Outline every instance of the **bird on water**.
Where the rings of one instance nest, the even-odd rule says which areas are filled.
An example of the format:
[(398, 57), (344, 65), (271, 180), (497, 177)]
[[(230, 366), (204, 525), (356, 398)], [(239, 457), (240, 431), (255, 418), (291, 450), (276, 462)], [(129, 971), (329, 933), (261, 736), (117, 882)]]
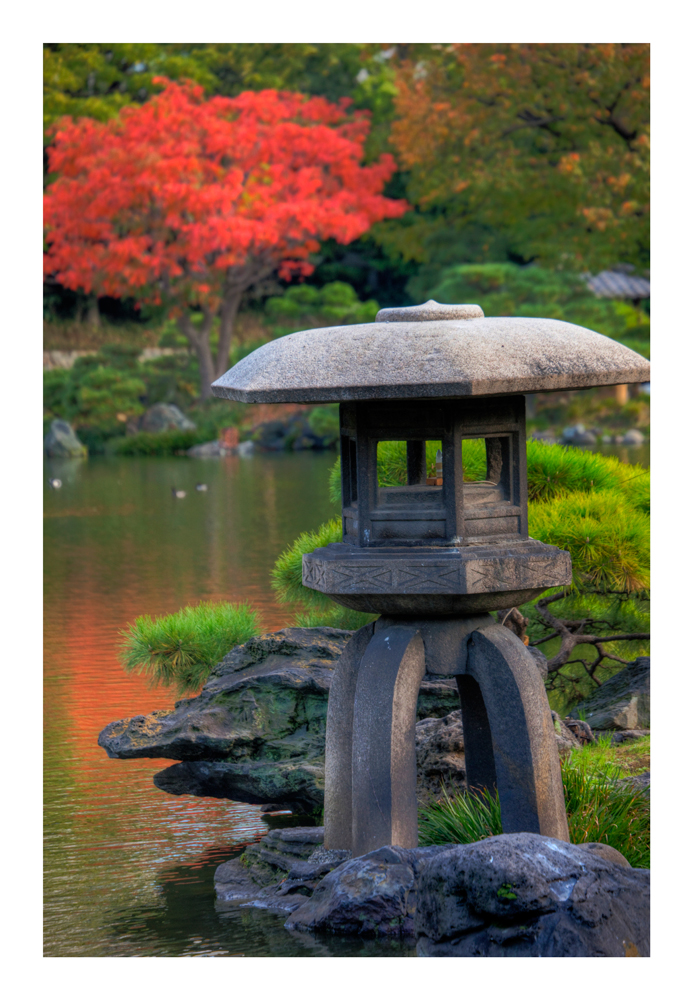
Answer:
[(58, 478), (50, 478), (48, 481), (49, 487), (52, 489), (60, 489), (62, 486), (62, 481)]
[(171, 491), (173, 497), (178, 499), (182, 499), (186, 497), (186, 491), (182, 490), (179, 490), (172, 486)]
[(195, 487), (197, 491), (202, 492), (207, 491), (209, 486), (205, 483), (197, 483)]

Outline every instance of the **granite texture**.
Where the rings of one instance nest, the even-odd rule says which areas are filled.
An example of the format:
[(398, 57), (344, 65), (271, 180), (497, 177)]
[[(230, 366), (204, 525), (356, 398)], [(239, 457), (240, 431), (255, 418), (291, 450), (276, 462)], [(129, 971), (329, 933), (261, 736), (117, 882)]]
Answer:
[[(595, 845), (574, 845), (530, 832), (494, 836), (473, 844), (453, 846), (426, 861), (416, 882), (417, 901), (414, 918), (418, 954), (423, 957), (645, 957), (649, 955), (649, 870), (630, 868), (618, 852), (608, 852)], [(294, 925), (301, 925), (308, 910), (306, 903), (292, 914)], [(327, 877), (334, 883), (346, 865)], [(312, 898), (317, 902), (321, 888), (329, 882), (325, 878)]]
[(650, 726), (650, 657), (639, 657), (617, 674), (605, 681), (590, 698), (577, 704), (573, 710), (585, 718), (593, 730), (647, 730)]
[(420, 318), (306, 330), (282, 337), (258, 348), (213, 383), (212, 390), (215, 396), (249, 402), (327, 402), (345, 400), (481, 396), (576, 389), (602, 385), (649, 382), (650, 362), (628, 348), (590, 329), (555, 319), (508, 317), (420, 320)]
[(441, 304), (432, 299), (418, 306), (383, 308), (377, 314), (374, 322), (396, 322), (400, 321), (409, 322), (413, 321), (422, 322), (441, 320), (464, 320), (484, 318), (484, 313), (480, 306), (473, 304)]
[(550, 587), (568, 585), (572, 578), (570, 555), (561, 549), (530, 539), (501, 545), (473, 545), (456, 548), (418, 549), (394, 548), (365, 549), (343, 543), (333, 543), (303, 556), (303, 585), (328, 595), (339, 604), (359, 610), (382, 614), (407, 614), (417, 618), (432, 615), (473, 614), (521, 604), (537, 596)]

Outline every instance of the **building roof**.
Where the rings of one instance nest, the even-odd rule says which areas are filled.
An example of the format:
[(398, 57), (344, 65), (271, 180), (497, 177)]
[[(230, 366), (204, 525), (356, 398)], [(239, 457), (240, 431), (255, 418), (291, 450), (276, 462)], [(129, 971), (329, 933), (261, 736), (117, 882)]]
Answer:
[(380, 310), (374, 323), (312, 329), (281, 337), (255, 350), (211, 385), (215, 396), (248, 402), (331, 402), (344, 400), (483, 396), (553, 391), (649, 381), (649, 362), (632, 350), (590, 329), (554, 319), (515, 317), (484, 317), (479, 306), (445, 306), (431, 301), (421, 306)]
[(597, 297), (613, 298), (642, 299), (650, 297), (650, 283), (648, 279), (613, 270), (605, 270), (593, 276), (585, 276), (586, 284)]

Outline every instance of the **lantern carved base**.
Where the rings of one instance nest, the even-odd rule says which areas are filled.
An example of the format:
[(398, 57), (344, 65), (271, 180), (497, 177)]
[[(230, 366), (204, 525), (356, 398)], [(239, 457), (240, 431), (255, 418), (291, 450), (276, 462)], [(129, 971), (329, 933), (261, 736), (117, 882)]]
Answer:
[(449, 619), (382, 618), (355, 633), (337, 665), (329, 696), (326, 739), (325, 848), (349, 850), (357, 857), (387, 844), (417, 847), (415, 727), (418, 691), (424, 673), (455, 675), (461, 700), (468, 788), (473, 789), (498, 788), (504, 832), (534, 832), (569, 842), (559, 761), (549, 706), (543, 681), (532, 657), (520, 640), (486, 614)]
[(475, 545), (428, 548), (418, 547), (364, 548), (344, 543), (333, 543), (303, 556), (303, 585), (329, 595), (336, 603), (373, 614), (431, 616), (468, 615), (522, 604), (541, 594), (548, 588), (569, 585), (572, 577), (569, 553), (531, 538), (494, 545)]

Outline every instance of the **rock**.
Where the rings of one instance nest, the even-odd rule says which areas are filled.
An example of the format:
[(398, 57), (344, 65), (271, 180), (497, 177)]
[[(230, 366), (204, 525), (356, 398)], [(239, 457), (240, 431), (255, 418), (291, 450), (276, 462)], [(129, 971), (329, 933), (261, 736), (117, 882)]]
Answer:
[(564, 442), (572, 442), (574, 437), (585, 433), (587, 428), (582, 424), (575, 424), (577, 425), (572, 425), (565, 428), (562, 433), (562, 438)]
[(597, 435), (594, 431), (586, 429), (583, 424), (578, 424), (564, 428), (562, 435), (562, 442), (567, 444), (576, 445), (588, 445), (596, 443), (597, 439)]
[(222, 445), (219, 440), (215, 440), (201, 444), (196, 445), (188, 449), (186, 453), (188, 457), (199, 458), (216, 458), (234, 454), (237, 450), (234, 448), (227, 448)]
[(625, 857), (619, 851), (605, 843), (595, 842), (576, 845), (582, 849), (587, 850), (594, 856), (600, 857), (615, 864), (619, 864), (623, 867), (630, 868), (631, 866)]
[(556, 737), (557, 745), (559, 752), (571, 750), (577, 748), (581, 745), (578, 739), (562, 719), (558, 713), (551, 711)]
[(112, 723), (100, 733), (99, 743), (112, 758), (163, 757), (181, 760), (251, 761), (263, 756), (269, 760), (312, 760), (324, 753), (324, 733), (327, 699), (332, 672), (351, 633), (347, 631), (329, 628), (288, 629), (262, 634), (233, 649), (212, 670), (209, 678), (198, 697), (177, 701), (173, 712), (161, 711)]
[(642, 445), (645, 441), (645, 435), (637, 429), (629, 429), (623, 436), (623, 445)]
[[(452, 846), (427, 860), (418, 878), (415, 923), (418, 955), (428, 957), (610, 957), (649, 956), (649, 871), (629, 868), (586, 845), (574, 845), (532, 833), (516, 833), (492, 837), (474, 844)], [(297, 921), (306, 904), (291, 917)], [(329, 877), (333, 879), (348, 866), (343, 866)], [(317, 901), (320, 886), (310, 902)]]
[(565, 725), (575, 737), (581, 745), (597, 742), (590, 726), (582, 720), (566, 717), (563, 721)]
[(322, 436), (315, 433), (312, 429), (306, 417), (301, 414), (293, 414), (286, 421), (276, 420), (268, 421), (254, 427), (251, 432), (253, 441), (259, 448), (270, 451), (293, 450), (308, 450), (323, 449), (334, 443), (334, 435)]
[(310, 898), (292, 913), (285, 926), (289, 930), (330, 932), (340, 934), (384, 938), (409, 938), (413, 936), (416, 905), (416, 882), (424, 863), (449, 850), (448, 846), (407, 849), (396, 846), (386, 846), (363, 856), (343, 863), (320, 881)]
[(611, 738), (611, 745), (618, 745), (622, 743), (629, 742), (650, 735), (650, 729), (634, 729), (632, 730), (625, 730), (614, 732)]
[(195, 423), (188, 419), (175, 404), (157, 403), (147, 409), (140, 419), (139, 430), (151, 433), (158, 433), (170, 430), (196, 430)]
[(57, 458), (87, 457), (87, 448), (81, 442), (68, 422), (61, 420), (52, 420), (49, 430), (44, 439), (44, 454), (49, 457)]
[(252, 454), (255, 450), (255, 446), (253, 442), (249, 440), (241, 442), (238, 446), (237, 451), (238, 456), (248, 456)]
[[(327, 699), (334, 668), (352, 632), (329, 628), (293, 629), (263, 634), (232, 650), (214, 669), (199, 696), (177, 702), (173, 712), (162, 711), (113, 722), (99, 734), (99, 743), (111, 757), (127, 759), (138, 757), (168, 758), (185, 762), (156, 773), (154, 780), (157, 787), (173, 794), (211, 795), (251, 803), (280, 803), (301, 813), (322, 807), (324, 791), (324, 752)], [(454, 678), (425, 677), (419, 694), (418, 717), (445, 716), (459, 704)]]
[(617, 780), (617, 784), (623, 787), (628, 787), (634, 791), (642, 793), (648, 800), (650, 796), (650, 772), (648, 771), (641, 774), (631, 775)]
[(311, 814), (323, 808), (324, 798), (324, 759), (312, 761), (279, 761), (265, 760), (235, 763), (212, 761), (184, 761), (155, 774), (153, 780), (156, 787), (171, 794), (223, 798), (255, 804), (272, 804), (278, 809), (289, 809), (300, 814)]
[(574, 707), (575, 713), (583, 716), (593, 730), (617, 729), (616, 730), (648, 729), (650, 724), (650, 657), (639, 657), (617, 674), (608, 680), (588, 699)]
[(450, 794), (462, 791), (466, 788), (466, 776), (461, 711), (457, 709), (441, 719), (428, 718), (416, 723), (417, 798), (421, 805), (440, 797), (442, 781)]
[(538, 669), (544, 680), (547, 680), (548, 676), (548, 661), (546, 656), (538, 647), (528, 646), (528, 651), (532, 656)]
[(246, 905), (288, 912), (300, 907), (312, 893), (322, 878), (350, 857), (349, 851), (325, 850), (323, 846), (324, 827), (305, 827), (273, 830), (258, 843), (247, 847), (241, 859), (235, 859), (218, 866), (214, 878), (218, 909), (226, 909), (231, 905)]
[(544, 431), (535, 431), (529, 436), (529, 440), (535, 440), (544, 441), (547, 443), (556, 443), (556, 436), (554, 430), (548, 430)]

